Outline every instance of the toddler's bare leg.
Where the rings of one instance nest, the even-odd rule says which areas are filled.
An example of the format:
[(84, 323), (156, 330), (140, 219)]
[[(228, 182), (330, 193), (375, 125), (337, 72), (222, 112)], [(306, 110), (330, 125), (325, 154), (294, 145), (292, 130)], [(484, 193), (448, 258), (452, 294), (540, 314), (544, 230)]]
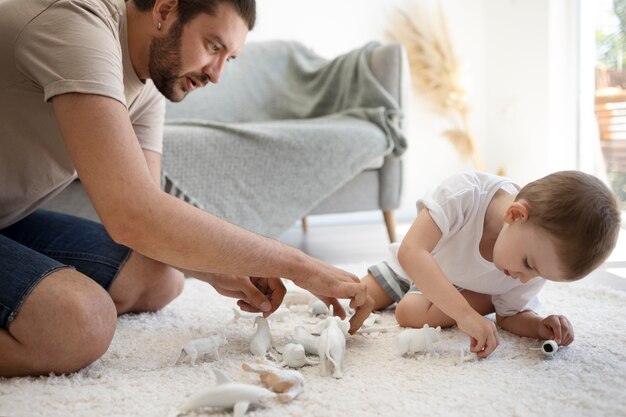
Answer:
[[(407, 327), (420, 328), (427, 324), (432, 327), (440, 326), (443, 327), (449, 327), (455, 325), (455, 321), (443, 312), (423, 295), (418, 293), (407, 293), (398, 304), (396, 308), (396, 319), (399, 325), (403, 327)], [(495, 311), (494, 307), (491, 301), (491, 296), (474, 292), (467, 290), (460, 292), (469, 303), (479, 314), (484, 315), (489, 314)]]
[(372, 275), (368, 273), (367, 275), (361, 278), (361, 282), (367, 286), (367, 290), (368, 294), (374, 299), (374, 305), (373, 310), (380, 310), (391, 305), (394, 301), (387, 293), (378, 283)]

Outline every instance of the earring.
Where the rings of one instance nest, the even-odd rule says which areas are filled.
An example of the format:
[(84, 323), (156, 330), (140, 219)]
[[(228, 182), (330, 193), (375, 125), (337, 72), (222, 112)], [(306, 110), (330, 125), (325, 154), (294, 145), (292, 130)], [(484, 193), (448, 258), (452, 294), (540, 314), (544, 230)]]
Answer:
[(161, 22), (157, 22), (157, 30), (161, 30)]

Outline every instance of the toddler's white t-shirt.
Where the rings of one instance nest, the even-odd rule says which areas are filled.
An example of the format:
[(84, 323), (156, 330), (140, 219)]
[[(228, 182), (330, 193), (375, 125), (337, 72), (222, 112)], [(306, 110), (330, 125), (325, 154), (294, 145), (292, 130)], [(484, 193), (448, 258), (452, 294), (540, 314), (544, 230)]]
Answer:
[[(482, 235), (486, 211), (496, 192), (501, 189), (510, 194), (516, 194), (520, 188), (508, 179), (482, 172), (467, 172), (447, 178), (433, 191), (417, 202), (418, 213), (424, 208), (428, 209), (433, 219), (442, 232), (442, 237), (432, 252), (434, 258), (450, 281), (456, 286), (483, 294), (490, 294), (497, 314), (501, 316), (510, 316), (525, 310), (535, 310), (539, 304), (537, 295), (545, 283), (545, 279), (537, 277), (524, 284), (518, 280), (507, 276), (496, 268), (494, 264), (484, 259), (479, 252), (479, 245)], [(399, 243), (390, 244), (388, 264), (391, 269), (404, 279), (411, 282), (407, 274), (402, 268), (397, 258)]]

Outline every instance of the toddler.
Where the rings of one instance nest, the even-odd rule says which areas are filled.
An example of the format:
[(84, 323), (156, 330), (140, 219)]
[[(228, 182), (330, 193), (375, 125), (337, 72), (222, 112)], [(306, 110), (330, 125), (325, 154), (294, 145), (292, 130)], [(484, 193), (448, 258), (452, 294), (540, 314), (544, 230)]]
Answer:
[(495, 324), (483, 316), (495, 312), (497, 325), (519, 336), (554, 340), (560, 345), (569, 345), (574, 339), (573, 327), (564, 315), (539, 316), (534, 311), (538, 305), (537, 296), (546, 281), (571, 282), (586, 276), (607, 258), (616, 244), (620, 223), (620, 213), (616, 199), (606, 185), (593, 176), (577, 171), (563, 171), (551, 174), (527, 185), (521, 189), (508, 179), (482, 172), (467, 172), (449, 178), (431, 193), (417, 202), (418, 216), (400, 244), (391, 244), (389, 259), (371, 267), (362, 279), (374, 301), (374, 309), (381, 309), (397, 301), (396, 318), (400, 326), (420, 328), (424, 325), (447, 327), (455, 324), (470, 337), (470, 350), (485, 358), (496, 349), (499, 342)]

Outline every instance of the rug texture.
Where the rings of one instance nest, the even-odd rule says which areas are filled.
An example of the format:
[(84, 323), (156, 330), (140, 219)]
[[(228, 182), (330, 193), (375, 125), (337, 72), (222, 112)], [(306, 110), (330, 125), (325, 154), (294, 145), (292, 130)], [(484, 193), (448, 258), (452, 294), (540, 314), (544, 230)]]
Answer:
[[(294, 400), (285, 404), (271, 401), (246, 413), (251, 417), (290, 416), (512, 416), (626, 416), (626, 293), (581, 282), (573, 284), (548, 284), (542, 293), (542, 312), (566, 314), (575, 327), (576, 339), (571, 346), (561, 349), (550, 359), (532, 348), (540, 347), (540, 341), (515, 336), (499, 329), (501, 345), (488, 359), (480, 360), (468, 352), (468, 338), (456, 328), (442, 330), (433, 352), (398, 358), (394, 352), (400, 328), (377, 334), (350, 336), (347, 341), (343, 378), (322, 377), (318, 366), (308, 366), (300, 369), (306, 381), (304, 391)], [(109, 350), (100, 360), (74, 375), (0, 379), (0, 416), (122, 416), (147, 417), (168, 416), (191, 396), (215, 385), (214, 367), (222, 370), (234, 381), (260, 385), (258, 374), (242, 371), (242, 363), (253, 361), (248, 344), (255, 331), (252, 318), (241, 318), (234, 322), (234, 301), (221, 297), (208, 285), (189, 279), (182, 295), (168, 307), (157, 313), (125, 316), (119, 319), (116, 333)], [(214, 361), (210, 358), (194, 367), (187, 363), (173, 365), (186, 341), (222, 332), (229, 343), (220, 349), (221, 360)], [(286, 345), (294, 328), (300, 325), (312, 330), (321, 319), (308, 313), (306, 306), (291, 306), (291, 313), (281, 320), (270, 321), (274, 345)], [(205, 408), (184, 416), (231, 416), (233, 411)], [(379, 319), (378, 325), (389, 326), (395, 323), (393, 311), (385, 311)], [(343, 265), (359, 276), (365, 272), (366, 265)]]

